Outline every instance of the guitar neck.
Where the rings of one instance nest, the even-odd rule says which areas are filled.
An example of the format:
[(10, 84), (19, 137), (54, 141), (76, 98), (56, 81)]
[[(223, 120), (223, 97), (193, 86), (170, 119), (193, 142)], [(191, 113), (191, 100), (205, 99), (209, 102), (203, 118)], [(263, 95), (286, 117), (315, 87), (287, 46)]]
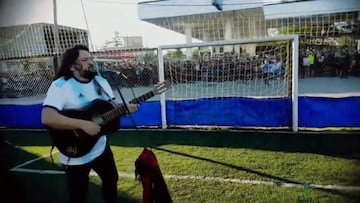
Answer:
[(154, 97), (152, 96), (156, 96), (155, 95), (154, 91), (150, 91), (130, 101), (129, 102), (129, 103), (134, 104), (139, 104), (144, 101), (149, 100), (147, 99)]
[[(115, 108), (103, 114), (102, 117), (104, 121), (103, 123), (107, 123), (109, 121), (114, 119), (127, 113), (127, 109), (125, 105), (122, 105), (122, 106)], [(150, 91), (128, 102), (131, 104), (139, 104), (144, 101), (154, 96), (156, 96), (155, 95), (154, 91)]]

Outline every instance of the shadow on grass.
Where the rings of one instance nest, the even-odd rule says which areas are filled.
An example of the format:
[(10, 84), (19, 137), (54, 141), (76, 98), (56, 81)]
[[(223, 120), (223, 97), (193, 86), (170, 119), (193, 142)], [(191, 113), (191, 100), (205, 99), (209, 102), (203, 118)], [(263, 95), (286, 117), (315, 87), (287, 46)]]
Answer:
[[(265, 173), (248, 168), (243, 167), (230, 164), (206, 158), (197, 156), (193, 156), (193, 155), (175, 151), (158, 147), (153, 147), (153, 149), (166, 152), (173, 154), (174, 154), (204, 161), (224, 166), (249, 173), (254, 174), (261, 177), (272, 179), (276, 184), (280, 186), (285, 183), (290, 183), (304, 186), (305, 189), (307, 185), (309, 189), (311, 187), (310, 186), (304, 183), (299, 182)], [(334, 195), (339, 195), (348, 198), (349, 200), (358, 201), (360, 200), (360, 195), (350, 193), (341, 191), (334, 189), (312, 188), (310, 189), (312, 189), (333, 194)]]
[[(109, 137), (111, 145), (130, 147), (148, 147), (162, 149), (158, 146), (169, 144), (198, 146), (255, 149), (260, 150), (317, 154), (335, 157), (350, 159), (360, 161), (360, 136), (354, 133), (338, 133), (334, 132), (310, 133), (273, 132), (267, 131), (212, 131), (178, 130), (169, 131), (155, 130), (149, 130), (127, 131), (123, 130), (113, 134)], [(0, 131), (9, 142), (24, 146), (48, 146), (52, 144), (46, 131), (29, 131), (7, 130)], [(290, 180), (242, 167), (224, 163), (205, 158), (197, 157), (179, 152), (169, 151), (169, 153), (173, 153), (223, 165), (272, 179), (276, 182), (285, 183), (303, 184), (298, 182)], [(335, 190), (321, 189), (316, 189), (322, 191), (347, 197), (353, 199), (359, 200), (359, 196), (355, 197), (350, 193)], [(355, 177), (354, 183), (360, 183), (360, 177)], [(126, 199), (120, 202), (131, 202), (134, 200)], [(100, 187), (95, 185), (94, 187)]]
[(266, 132), (254, 131), (250, 132), (240, 131), (236, 132), (224, 131), (188, 131), (184, 130), (180, 131), (141, 131), (121, 131), (110, 136), (111, 144), (119, 146), (159, 146), (167, 144), (185, 145), (215, 147), (238, 148), (244, 148), (261, 150), (274, 151), (318, 154), (342, 158), (360, 160), (360, 135), (347, 133), (348, 134), (332, 133), (309, 133), (299, 134), (288, 132), (278, 133), (280, 132)]
[[(27, 152), (9, 143), (3, 139), (0, 134), (0, 197), (1, 203), (63, 203), (68, 202), (68, 197), (66, 189), (66, 185), (65, 176), (62, 174), (50, 174), (28, 173), (12, 171), (10, 169), (22, 163), (39, 158), (39, 156)], [(101, 186), (91, 182), (89, 183), (88, 202), (93, 203), (103, 202), (101, 198)], [(25, 168), (37, 169), (36, 165), (40, 165), (42, 169), (51, 170), (63, 170), (60, 166), (51, 162), (41, 159), (32, 164), (25, 166)], [(118, 193), (118, 202), (131, 203), (136, 203), (140, 201), (123, 194)]]

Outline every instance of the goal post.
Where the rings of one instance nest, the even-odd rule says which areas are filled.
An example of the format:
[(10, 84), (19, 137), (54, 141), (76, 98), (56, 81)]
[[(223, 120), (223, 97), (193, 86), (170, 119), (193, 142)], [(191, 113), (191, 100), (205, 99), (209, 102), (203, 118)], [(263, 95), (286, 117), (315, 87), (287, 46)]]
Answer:
[[(162, 128), (174, 127), (239, 128), (256, 128), (277, 129), (290, 128), (293, 132), (298, 132), (298, 61), (299, 39), (297, 35), (286, 35), (266, 38), (194, 43), (158, 46), (159, 81), (168, 80), (173, 84), (171, 90), (161, 96)], [(217, 113), (221, 108), (225, 108), (240, 105), (242, 109), (234, 113), (228, 110)], [(274, 114), (260, 119), (263, 106), (264, 113)], [(201, 110), (207, 109), (203, 115), (201, 111), (196, 109), (197, 104)], [(271, 108), (279, 108), (277, 111)], [(251, 102), (247, 104), (249, 98)], [(192, 53), (189, 57), (188, 53)], [(250, 108), (257, 108), (248, 110)]]

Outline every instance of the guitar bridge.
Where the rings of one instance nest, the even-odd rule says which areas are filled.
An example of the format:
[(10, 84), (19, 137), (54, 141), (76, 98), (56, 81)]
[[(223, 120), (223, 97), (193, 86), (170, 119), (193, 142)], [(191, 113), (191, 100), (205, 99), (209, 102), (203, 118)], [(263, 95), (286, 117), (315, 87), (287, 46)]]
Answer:
[(77, 147), (75, 146), (68, 146), (66, 149), (66, 153), (70, 155), (76, 155), (77, 153)]

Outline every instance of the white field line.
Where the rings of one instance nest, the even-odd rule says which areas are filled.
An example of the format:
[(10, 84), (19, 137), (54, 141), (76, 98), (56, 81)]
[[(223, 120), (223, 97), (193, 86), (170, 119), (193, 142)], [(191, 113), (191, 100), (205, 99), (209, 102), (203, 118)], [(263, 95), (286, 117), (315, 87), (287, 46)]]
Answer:
[[(243, 184), (258, 185), (276, 186), (292, 188), (313, 189), (327, 189), (347, 191), (360, 191), (360, 186), (349, 186), (329, 185), (307, 184), (301, 184), (281, 182), (262, 181), (256, 180), (231, 179), (216, 177), (197, 176), (191, 175), (181, 175), (183, 176), (175, 175), (164, 175), (164, 178), (170, 179), (183, 180), (194, 180), (207, 181), (226, 182)], [(64, 171), (54, 170), (37, 170), (33, 169), (19, 168), (39, 160), (50, 157), (50, 154), (48, 154), (26, 162), (16, 166), (9, 170), (15, 172), (20, 172), (42, 174), (59, 174), (61, 175), (66, 173)], [(130, 173), (118, 172), (119, 177), (127, 178), (131, 178), (135, 179), (135, 175)], [(92, 176), (99, 176), (92, 169), (89, 175)], [(60, 152), (56, 149), (51, 154), (53, 155)]]
[(4, 139), (5, 144), (9, 145), (10, 146), (14, 147), (14, 149), (21, 149), (21, 147), (10, 142), (11, 141), (5, 140)]
[[(222, 182), (226, 182), (242, 184), (255, 185), (277, 186), (282, 187), (292, 188), (309, 189), (326, 189), (344, 191), (360, 191), (360, 186), (348, 186), (330, 185), (308, 184), (300, 184), (280, 182), (263, 181), (253, 180), (231, 179), (216, 177), (197, 176), (191, 175), (181, 175), (183, 176), (175, 175), (164, 175), (164, 178), (168, 179), (185, 180), (197, 180), (201, 181)], [(65, 174), (65, 171), (51, 170), (40, 170), (30, 169), (18, 168), (14, 168), (10, 171), (17, 172), (21, 172), (41, 174)], [(135, 180), (135, 174), (131, 173), (118, 172), (119, 177), (126, 178), (130, 178)], [(97, 176), (97, 174), (92, 170), (89, 175), (92, 176)]]
[[(44, 155), (40, 157), (33, 159), (18, 165), (12, 168), (11, 170), (16, 169), (17, 169), (26, 165), (30, 164), (39, 160), (44, 159), (50, 157), (50, 152), (48, 155)], [(53, 155), (59, 152), (58, 150), (54, 149), (52, 153), (51, 154)]]
[[(37, 161), (43, 159), (50, 157), (50, 155), (53, 155), (59, 152), (55, 147), (51, 154), (50, 153), (46, 155), (44, 155), (40, 157), (33, 159), (18, 165), (12, 168), (11, 170), (14, 169), (16, 169), (32, 163)], [(7, 140), (5, 140), (5, 143), (15, 148), (16, 149), (21, 149), (21, 147), (12, 143)]]

